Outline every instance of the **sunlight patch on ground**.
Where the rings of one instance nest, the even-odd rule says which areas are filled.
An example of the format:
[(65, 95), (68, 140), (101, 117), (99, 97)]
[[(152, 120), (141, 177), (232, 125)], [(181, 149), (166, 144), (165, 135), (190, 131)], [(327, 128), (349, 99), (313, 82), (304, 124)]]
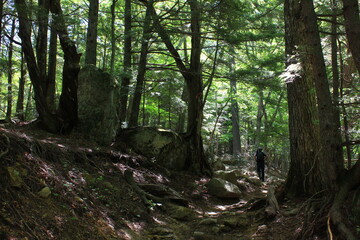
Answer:
[(216, 205), (214, 208), (219, 210), (224, 211), (229, 208), (227, 207), (229, 206), (221, 205)]
[(126, 221), (126, 225), (132, 230), (135, 232), (139, 233), (140, 231), (144, 230), (144, 228), (145, 224), (142, 222), (130, 222)]
[(221, 215), (221, 212), (214, 212), (210, 211), (212, 212), (205, 212), (205, 215), (210, 216), (217, 216)]
[(166, 222), (162, 221), (155, 217), (152, 217), (155, 222), (161, 225), (166, 225)]
[(127, 232), (124, 230), (120, 231), (122, 232), (117, 232), (118, 236), (122, 237), (122, 239), (127, 240), (132, 240), (133, 239), (131, 235)]

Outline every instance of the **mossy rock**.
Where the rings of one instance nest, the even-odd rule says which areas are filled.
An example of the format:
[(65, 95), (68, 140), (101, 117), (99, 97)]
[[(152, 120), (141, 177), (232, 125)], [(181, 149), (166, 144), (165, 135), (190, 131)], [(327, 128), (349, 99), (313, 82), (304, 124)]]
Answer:
[(116, 80), (109, 74), (97, 68), (93, 65), (85, 65), (80, 71), (78, 77), (78, 113), (79, 119), (78, 130), (86, 135), (100, 144), (105, 145), (110, 144), (116, 135), (119, 125), (117, 114), (117, 104), (119, 96), (118, 95)]
[(150, 159), (154, 159), (158, 164), (172, 170), (183, 170), (184, 168), (187, 154), (186, 153), (186, 145), (182, 137), (178, 134), (174, 132), (169, 130), (159, 129), (151, 127), (136, 127), (138, 128), (123, 129), (119, 135), (122, 141), (126, 142), (130, 147), (138, 153), (142, 154)]

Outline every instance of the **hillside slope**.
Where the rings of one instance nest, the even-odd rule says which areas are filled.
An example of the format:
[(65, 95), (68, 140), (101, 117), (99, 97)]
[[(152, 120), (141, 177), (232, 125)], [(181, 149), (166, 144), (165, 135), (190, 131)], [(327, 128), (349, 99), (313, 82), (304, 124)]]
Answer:
[(142, 157), (131, 152), (124, 143), (116, 143), (108, 147), (101, 147), (78, 135), (62, 136), (54, 135), (26, 127), (0, 128), (0, 181), (1, 198), (0, 205), (0, 239), (40, 239), (79, 240), (83, 239), (100, 240), (130, 239), (134, 240), (163, 239), (231, 239), (289, 239), (301, 220), (298, 216), (290, 218), (279, 217), (276, 221), (266, 219), (264, 214), (266, 185), (255, 182), (250, 174), (241, 180), (243, 185), (243, 197), (239, 199), (221, 200), (209, 195), (204, 185), (209, 179), (181, 172), (171, 172)]

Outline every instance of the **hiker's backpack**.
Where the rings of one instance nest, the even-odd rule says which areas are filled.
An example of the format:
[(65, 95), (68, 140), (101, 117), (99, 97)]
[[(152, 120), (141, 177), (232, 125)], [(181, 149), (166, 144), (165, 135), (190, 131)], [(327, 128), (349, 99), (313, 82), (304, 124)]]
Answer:
[(256, 155), (256, 159), (258, 162), (263, 161), (264, 161), (265, 155), (263, 152), (258, 152)]

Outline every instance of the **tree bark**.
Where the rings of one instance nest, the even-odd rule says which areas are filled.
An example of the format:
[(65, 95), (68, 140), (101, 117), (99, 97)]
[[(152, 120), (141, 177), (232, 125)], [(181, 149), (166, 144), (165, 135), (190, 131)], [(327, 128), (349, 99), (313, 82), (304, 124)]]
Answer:
[(230, 81), (230, 87), (231, 95), (230, 93), (231, 101), (231, 110), (232, 130), (232, 142), (233, 148), (232, 146), (233, 153), (232, 151), (233, 156), (239, 156), (241, 153), (241, 143), (240, 136), (239, 117), (239, 111), (238, 104), (235, 98), (236, 92), (237, 92), (236, 87), (236, 81), (232, 79)]
[(257, 89), (259, 99), (258, 101), (258, 105), (256, 123), (256, 128), (255, 141), (255, 145), (258, 147), (260, 147), (261, 141), (261, 133), (262, 119), (264, 115), (263, 107), (264, 103), (264, 97), (263, 88), (260, 86), (258, 86)]
[(138, 65), (138, 72), (134, 94), (131, 111), (130, 113), (129, 124), (130, 128), (138, 125), (138, 120), (140, 107), (140, 103), (144, 86), (145, 77), (147, 61), (148, 49), (148, 44), (151, 34), (150, 23), (151, 25), (151, 7), (149, 7), (153, 5), (153, 0), (148, 1), (144, 23), (142, 41), (141, 47), (140, 58)]
[(189, 94), (187, 128), (187, 133), (190, 144), (189, 159), (191, 159), (190, 167), (195, 167), (195, 169), (199, 168), (200, 172), (204, 172), (211, 171), (209, 164), (204, 153), (201, 131), (203, 118), (203, 109), (204, 105), (203, 98), (203, 81), (201, 71), (201, 63), (200, 59), (201, 51), (201, 35), (200, 22), (201, 16), (199, 4), (198, 0), (190, 0), (189, 3), (191, 11), (191, 46), (190, 67), (185, 79)]
[(110, 74), (113, 75), (114, 75), (115, 55), (116, 51), (116, 43), (115, 26), (115, 17), (116, 17), (115, 13), (115, 9), (117, 1), (118, 0), (112, 0), (111, 11), (111, 49), (110, 66)]
[(323, 189), (323, 187), (317, 176), (319, 168), (318, 157), (320, 149), (319, 138), (319, 126), (315, 124), (318, 120), (315, 96), (313, 90), (313, 85), (310, 78), (304, 72), (301, 61), (299, 57), (299, 49), (295, 47), (299, 44), (298, 32), (297, 32), (299, 20), (296, 16), (300, 17), (298, 13), (300, 5), (292, 0), (286, 0), (284, 5), (285, 21), (285, 31), (286, 55), (287, 59), (286, 63), (287, 69), (286, 81), (287, 85), (289, 117), (290, 149), (290, 156), (291, 158), (290, 167), (286, 182), (286, 190), (287, 194), (295, 196), (315, 194)]
[(57, 34), (54, 26), (51, 27), (50, 38), (49, 50), (48, 63), (48, 71), (46, 85), (46, 99), (47, 105), (49, 109), (52, 113), (56, 111), (55, 101), (56, 81), (57, 54)]
[[(4, 0), (0, 0), (0, 33), (2, 33), (3, 29), (3, 21), (2, 23), (3, 14)], [(2, 34), (0, 34), (0, 46), (1, 48), (2, 38)]]
[[(337, 40), (338, 36), (337, 29), (337, 10), (338, 12), (337, 5), (337, 0), (332, 0), (332, 16), (331, 33), (332, 31), (331, 38), (331, 53), (332, 75), (332, 84), (333, 82), (332, 90), (333, 88), (332, 94), (333, 106), (332, 106), (334, 113), (333, 111), (334, 117), (334, 130), (335, 132), (338, 128), (339, 133), (337, 134), (341, 135), (341, 133), (339, 129), (341, 129), (339, 102), (340, 88), (339, 70), (338, 61), (338, 51)], [(340, 157), (339, 161), (341, 161), (340, 164), (344, 164), (344, 160), (340, 160), (343, 159), (342, 152), (342, 150), (338, 157)]]
[(60, 131), (64, 131), (66, 132), (71, 131), (76, 124), (78, 119), (77, 106), (77, 82), (78, 74), (80, 69), (80, 65), (79, 65), (81, 54), (77, 53), (77, 50), (75, 44), (69, 37), (66, 27), (61, 7), (59, 0), (52, 0), (50, 9), (54, 16), (56, 31), (59, 37), (61, 46), (64, 53), (64, 62), (62, 78), (62, 92), (60, 97), (59, 104), (58, 113), (62, 121), (62, 125)]
[(26, 72), (24, 58), (23, 54), (21, 54), (20, 76), (19, 81), (19, 87), (17, 100), (16, 111), (16, 116), (20, 119), (18, 120), (24, 121), (25, 119), (24, 104), (24, 100), (25, 82), (25, 78)]
[(188, 100), (187, 131), (185, 136), (189, 144), (188, 155), (188, 161), (185, 168), (190, 168), (205, 173), (212, 172), (204, 153), (201, 131), (203, 116), (203, 108), (204, 104), (203, 99), (203, 85), (201, 71), (201, 63), (200, 61), (201, 47), (200, 16), (200, 9), (198, 5), (199, 4), (197, 0), (190, 0), (189, 3), (191, 11), (191, 49), (190, 64), (189, 68), (186, 67), (178, 52), (173, 45), (169, 36), (164, 28), (161, 24), (158, 16), (153, 6), (150, 5), (155, 28), (170, 53), (175, 60), (176, 64), (184, 78), (187, 87), (188, 95)]
[(47, 61), (48, 31), (49, 11), (49, 7), (50, 1), (46, 0), (38, 0), (38, 10), (37, 14), (38, 24), (38, 35), (36, 39), (36, 53), (37, 63), (38, 65), (41, 82), (41, 88), (43, 89), (46, 99), (47, 91), (47, 87), (46, 89), (47, 84), (47, 80), (46, 76), (47, 72)]
[(345, 28), (346, 34), (349, 44), (350, 51), (354, 60), (355, 65), (359, 73), (360, 73), (360, 37), (359, 39), (360, 33), (360, 26), (359, 9), (359, 5), (358, 0), (343, 0), (343, 13), (345, 21)]
[(85, 60), (85, 64), (91, 64), (96, 65), (97, 46), (98, 26), (98, 18), (99, 4), (99, 0), (90, 0), (88, 21), (87, 36), (86, 45)]
[(8, 70), (7, 74), (8, 78), (8, 85), (7, 106), (6, 119), (7, 121), (11, 121), (12, 114), (13, 90), (12, 88), (13, 82), (12, 83), (13, 77), (13, 62), (12, 58), (13, 54), (13, 41), (15, 33), (15, 19), (13, 19), (12, 23), (11, 30), (8, 52)]
[(126, 120), (128, 101), (129, 91), (129, 87), (132, 73), (131, 72), (131, 58), (132, 54), (131, 53), (132, 47), (131, 40), (132, 42), (131, 31), (131, 22), (132, 22), (131, 18), (132, 14), (131, 7), (131, 0), (125, 0), (125, 14), (124, 18), (125, 18), (124, 22), (125, 28), (124, 33), (125, 37), (124, 42), (124, 75), (122, 78), (121, 86), (120, 91), (120, 109), (119, 114), (120, 122), (125, 122)]
[(47, 105), (45, 99), (45, 93), (42, 87), (42, 83), (45, 81), (41, 79), (41, 76), (36, 59), (33, 48), (31, 44), (31, 23), (28, 16), (29, 12), (25, 0), (15, 0), (15, 6), (18, 13), (19, 23), (19, 35), (21, 39), (22, 43), (22, 50), (24, 54), (28, 69), (30, 79), (34, 87), (35, 98), (36, 108), (39, 115), (39, 119), (45, 129), (52, 132), (58, 132), (59, 128), (59, 123), (57, 118), (48, 111)]
[(302, 0), (300, 14), (302, 16), (299, 20), (299, 27), (298, 27), (301, 50), (300, 55), (304, 67), (304, 71), (314, 84), (315, 86), (317, 101), (317, 109), (319, 116), (319, 124), (321, 136), (320, 140), (321, 146), (321, 153), (319, 156), (320, 169), (328, 169), (320, 175), (322, 179), (321, 180), (325, 188), (332, 189), (337, 187), (337, 178), (343, 169), (343, 159), (341, 143), (341, 136), (335, 120), (335, 106), (333, 106), (331, 95), (329, 89), (329, 83), (326, 74), (325, 62), (323, 56), (321, 42), (317, 24), (317, 18), (312, 1), (306, 0)]
[[(339, 41), (339, 48), (340, 68), (340, 77), (341, 75), (340, 82), (340, 98), (343, 98), (344, 94), (343, 87), (344, 89), (344, 62), (342, 53), (341, 48), (341, 44)], [(341, 104), (341, 105), (343, 117), (344, 130), (345, 142), (350, 142), (349, 129), (347, 115), (347, 111), (343, 101)], [(350, 169), (351, 167), (351, 147), (350, 145), (346, 145), (347, 164), (347, 168)]]

